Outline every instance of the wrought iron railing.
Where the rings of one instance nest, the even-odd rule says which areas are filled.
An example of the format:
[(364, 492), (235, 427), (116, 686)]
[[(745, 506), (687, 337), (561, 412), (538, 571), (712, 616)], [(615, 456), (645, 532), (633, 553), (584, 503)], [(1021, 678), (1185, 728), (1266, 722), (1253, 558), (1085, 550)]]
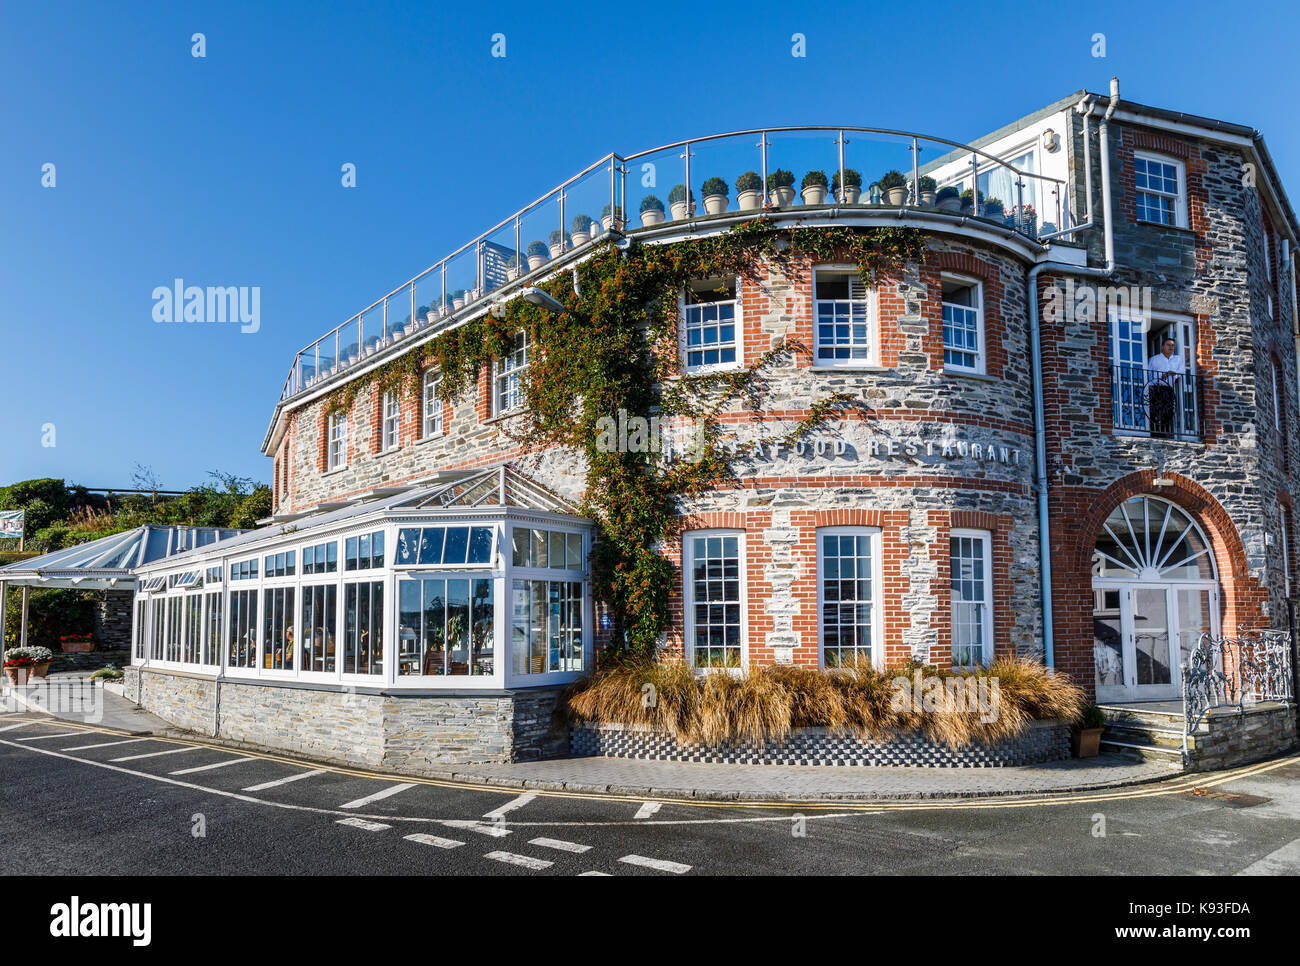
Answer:
[[(712, 215), (805, 205), (919, 207), (982, 219), (1035, 238), (1067, 232), (1064, 181), (1017, 168), (985, 151), (954, 141), (906, 132), (857, 127), (786, 127), (736, 132), (680, 142), (625, 157), (611, 153), (383, 297), (298, 352), (282, 390), (281, 400), (292, 396), (427, 327), (446, 324), (461, 311), (469, 312), (488, 294), (534, 272), (543, 272), (548, 262), (614, 231), (632, 230), (634, 215), (642, 227)], [(902, 187), (881, 188), (877, 181), (898, 182)], [(725, 183), (725, 195), (715, 193), (720, 182)]]
[(1242, 714), (1248, 704), (1260, 701), (1294, 701), (1291, 635), (1284, 631), (1266, 631), (1240, 638), (1216, 638), (1203, 633), (1185, 662), (1182, 673), (1182, 686), (1186, 735), (1192, 734), (1212, 709), (1235, 707)]
[(1116, 430), (1159, 438), (1195, 440), (1200, 439), (1200, 378), (1198, 373), (1174, 373), (1153, 371), (1135, 363), (1111, 366), (1112, 412), (1113, 426)]

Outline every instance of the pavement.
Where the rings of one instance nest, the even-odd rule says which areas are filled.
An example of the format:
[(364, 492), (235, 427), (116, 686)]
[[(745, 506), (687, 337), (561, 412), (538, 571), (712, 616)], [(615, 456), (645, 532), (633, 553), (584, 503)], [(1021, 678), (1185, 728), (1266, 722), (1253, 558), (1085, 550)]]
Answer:
[[(783, 802), (955, 799), (977, 797), (1058, 794), (1159, 781), (1175, 774), (1165, 762), (1136, 761), (1126, 756), (1104, 754), (1092, 759), (1070, 759), (1030, 766), (987, 768), (937, 768), (886, 766), (808, 766), (698, 763), (590, 757), (510, 763), (455, 764), (417, 776), (507, 788), (716, 801)], [(71, 722), (90, 721), (98, 726), (132, 735), (152, 735), (186, 739), (219, 748), (250, 751), (311, 764), (333, 764), (353, 769), (361, 767), (343, 762), (320, 762), (280, 750), (188, 733), (137, 707), (130, 699), (100, 688), (94, 718), (79, 706), (54, 711), (52, 717)], [(86, 675), (71, 672), (49, 679), (74, 691)], [(40, 700), (28, 702), (25, 710), (39, 710)]]
[(0, 827), (23, 831), (0, 837), (0, 875), (494, 875), (680, 876), (730, 874), (1125, 875), (1129, 874), (1300, 875), (1300, 755), (1212, 775), (1178, 775), (1136, 787), (1056, 794), (889, 802), (752, 802), (520, 789), (480, 783), (387, 775), (316, 764), (162, 735), (135, 735), (23, 711), (0, 715)]

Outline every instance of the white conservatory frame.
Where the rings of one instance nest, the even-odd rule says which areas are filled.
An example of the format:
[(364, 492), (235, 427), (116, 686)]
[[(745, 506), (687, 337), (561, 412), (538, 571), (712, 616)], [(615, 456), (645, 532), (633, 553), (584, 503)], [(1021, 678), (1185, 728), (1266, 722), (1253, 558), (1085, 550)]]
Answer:
[[(364, 500), (343, 509), (333, 509), (288, 525), (275, 524), (139, 570), (133, 621), (132, 666), (213, 677), (225, 680), (356, 691), (364, 689), (446, 693), (551, 686), (573, 682), (592, 668), (595, 623), (589, 562), (595, 526), (554, 495), (514, 471), (503, 466), (482, 471), (443, 473), (435, 484)], [(491, 579), (493, 600), (492, 673), (474, 673), (472, 660), (467, 674), (398, 675), (400, 583), (408, 578), (436, 575), (455, 579)], [(542, 578), (582, 584), (581, 669), (517, 674), (512, 671), (513, 580)], [(154, 600), (181, 600), (188, 594), (198, 594), (202, 609), (198, 622), (201, 636), (210, 624), (210, 593), (222, 590), (218, 664), (172, 661), (153, 657)], [(491, 528), (493, 543), (488, 564), (396, 564), (399, 531), (403, 528), (485, 526)], [(346, 584), (381, 581), (383, 588), (383, 657), (381, 674), (344, 673)], [(335, 585), (333, 671), (304, 671), (303, 588)], [(577, 534), (582, 542), (578, 569), (515, 567), (512, 560), (513, 532), (520, 528)], [(294, 588), (293, 625), (295, 629), (293, 668), (270, 669), (265, 631), (265, 590)], [(257, 591), (257, 653), (252, 667), (231, 666), (231, 595), (240, 589)], [(370, 569), (346, 570), (346, 540), (378, 532), (384, 533), (384, 564)], [(303, 574), (303, 549), (327, 542), (338, 543), (337, 570), (325, 573)], [(263, 563), (268, 554), (295, 552), (294, 575), (267, 577)], [(258, 576), (230, 580), (230, 565), (252, 558), (258, 560)], [(197, 579), (183, 586), (172, 586), (176, 577), (197, 573)], [(221, 567), (221, 583), (209, 579), (211, 569)], [(189, 648), (202, 659), (202, 648)]]

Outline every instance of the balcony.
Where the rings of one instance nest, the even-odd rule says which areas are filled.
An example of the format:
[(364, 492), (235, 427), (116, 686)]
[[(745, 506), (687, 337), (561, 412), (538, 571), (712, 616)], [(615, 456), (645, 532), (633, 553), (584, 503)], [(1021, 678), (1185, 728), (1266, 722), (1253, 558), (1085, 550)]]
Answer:
[[(625, 157), (611, 153), (375, 302), (297, 353), (280, 395), (284, 401), (385, 351), (422, 330), (446, 327), (485, 308), (484, 298), (531, 275), (545, 276), (551, 262), (608, 236), (700, 219), (723, 219), (786, 209), (895, 209), (911, 207), (981, 220), (1032, 238), (1058, 232), (1063, 219), (1064, 182), (1018, 168), (977, 148), (941, 138), (870, 128), (799, 127), (738, 132), (685, 141)], [(992, 190), (1011, 195), (1007, 200), (992, 197)]]
[(1200, 413), (1201, 387), (1199, 373), (1179, 374), (1150, 371), (1139, 365), (1128, 364), (1111, 366), (1112, 425), (1118, 434), (1197, 442), (1200, 438), (1201, 417)]

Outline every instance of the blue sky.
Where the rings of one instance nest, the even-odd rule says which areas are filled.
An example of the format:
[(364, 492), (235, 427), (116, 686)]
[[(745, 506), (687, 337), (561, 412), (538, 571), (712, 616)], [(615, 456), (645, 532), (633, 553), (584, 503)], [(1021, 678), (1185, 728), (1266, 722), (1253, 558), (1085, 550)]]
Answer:
[[(626, 154), (687, 137), (753, 127), (816, 123), (898, 128), (967, 141), (1081, 88), (1104, 92), (1113, 73), (1131, 100), (1252, 125), (1263, 131), (1286, 185), (1300, 204), (1300, 138), (1294, 124), (1296, 14), (1284, 4), (1130, 3), (777, 4), (757, 0), (733, 4), (497, 4), (11, 3), (0, 17), (0, 223), (5, 231), (0, 273), (0, 482), (51, 475), (93, 486), (127, 486), (135, 463), (149, 465), (167, 489), (200, 483), (212, 468), (269, 481), (271, 464), (258, 450), (294, 351), (611, 150)], [(261, 328), (154, 323), (152, 291), (178, 277), (190, 284), (261, 287)], [(341, 187), (340, 165), (357, 165), (357, 188)], [(494, 33), (506, 34), (506, 58), (490, 56)], [(791, 57), (793, 33), (806, 35), (806, 58)], [(206, 36), (206, 58), (190, 56), (195, 31)], [(1106, 34), (1106, 58), (1092, 57), (1092, 35)], [(56, 188), (40, 186), (45, 163), (56, 164)], [(42, 446), (43, 425), (53, 423), (56, 446)]]

